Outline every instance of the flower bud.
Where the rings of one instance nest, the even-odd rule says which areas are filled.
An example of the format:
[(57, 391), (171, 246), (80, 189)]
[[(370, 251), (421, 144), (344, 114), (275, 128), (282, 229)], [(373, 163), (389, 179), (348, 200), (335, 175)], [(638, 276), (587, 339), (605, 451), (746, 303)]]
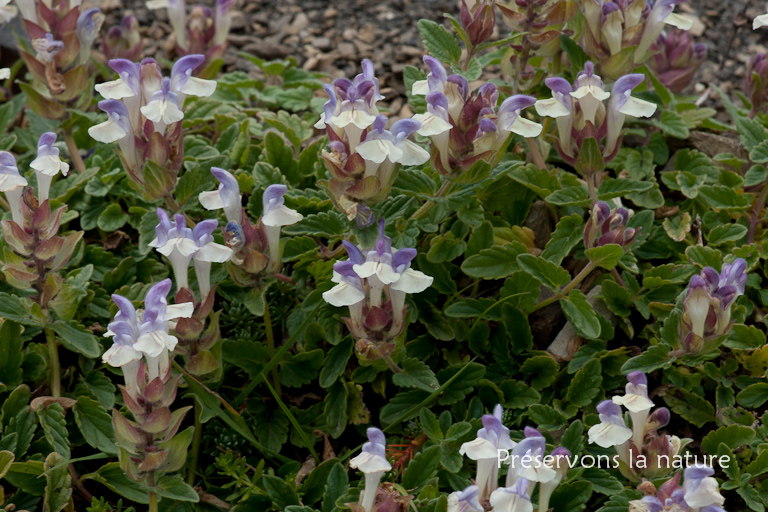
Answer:
[(496, 20), (494, 9), (494, 0), (484, 0), (480, 3), (473, 6), (472, 10), (466, 5), (466, 0), (462, 0), (460, 11), (460, 17), (461, 25), (467, 34), (472, 45), (476, 46), (488, 40), (492, 35)]
[(702, 43), (695, 43), (692, 35), (685, 31), (676, 29), (667, 34), (661, 34), (652, 46), (651, 51), (656, 52), (649, 64), (659, 81), (673, 92), (679, 93), (691, 83), (694, 75), (707, 55), (707, 46)]
[(129, 15), (124, 17), (119, 25), (115, 25), (109, 28), (102, 42), (101, 51), (110, 60), (119, 58), (134, 61), (140, 59), (142, 48), (142, 40), (137, 19), (133, 16)]
[(630, 247), (640, 230), (626, 227), (630, 217), (628, 209), (620, 207), (611, 212), (609, 204), (599, 200), (593, 208), (590, 218), (585, 225), (583, 234), (584, 242), (586, 249), (612, 244), (617, 244), (623, 246), (625, 253)]
[(750, 59), (744, 81), (744, 89), (747, 93), (752, 104), (752, 112), (756, 113), (762, 110), (768, 96), (768, 53), (762, 53), (756, 55)]

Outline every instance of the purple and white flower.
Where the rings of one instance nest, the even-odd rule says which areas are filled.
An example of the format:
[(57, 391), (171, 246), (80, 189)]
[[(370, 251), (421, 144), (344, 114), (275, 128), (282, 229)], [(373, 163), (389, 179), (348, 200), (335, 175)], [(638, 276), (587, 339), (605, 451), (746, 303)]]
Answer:
[(242, 200), (238, 183), (236, 178), (229, 172), (223, 169), (215, 167), (211, 167), (211, 173), (216, 177), (220, 184), (218, 190), (214, 191), (208, 191), (200, 193), (198, 197), (201, 204), (206, 210), (214, 210), (223, 209), (226, 217), (229, 222), (235, 222), (242, 225)]
[(295, 224), (303, 219), (303, 215), (294, 210), (287, 207), (284, 203), (284, 196), (287, 191), (287, 186), (280, 184), (273, 184), (266, 189), (263, 195), (263, 213), (261, 219), (263, 225), (266, 233), (268, 246), (270, 251), (269, 266), (270, 271), (275, 272), (279, 269), (281, 262), (280, 237), (281, 227), (283, 226)]
[(369, 441), (363, 445), (361, 453), (350, 460), (350, 467), (357, 469), (364, 473), (365, 477), (365, 487), (360, 500), (360, 506), (364, 512), (373, 512), (373, 506), (380, 480), (385, 472), (393, 469), (386, 457), (386, 441), (384, 433), (378, 428), (372, 427), (367, 429), (367, 436)]
[(39, 139), (37, 157), (30, 163), (30, 167), (35, 171), (38, 185), (37, 190), (38, 196), (38, 200), (42, 202), (49, 198), (49, 192), (51, 183), (54, 177), (60, 172), (65, 177), (69, 170), (69, 164), (62, 161), (59, 155), (59, 149), (54, 146), (56, 139), (56, 134), (52, 132), (45, 132)]
[(624, 407), (630, 412), (630, 416), (632, 420), (633, 442), (637, 447), (641, 447), (645, 436), (646, 424), (651, 409), (653, 408), (654, 404), (648, 397), (647, 381), (646, 375), (639, 371), (630, 373), (627, 377), (628, 381), (625, 387), (625, 395), (621, 396), (614, 396), (612, 399), (613, 403)]
[(77, 22), (77, 35), (80, 47), (79, 58), (80, 65), (86, 64), (89, 60), (92, 46), (94, 41), (98, 35), (105, 18), (100, 9), (93, 7), (82, 12), (79, 16)]
[(18, 8), (14, 5), (10, 5), (10, 0), (0, 0), (0, 24), (5, 24), (10, 22), (18, 13)]
[(461, 491), (452, 492), (448, 497), (448, 512), (483, 512), (484, 510), (478, 499), (480, 490), (477, 485), (471, 485)]
[(656, 496), (646, 496), (639, 500), (630, 501), (629, 512), (679, 512), (683, 511), (698, 512), (726, 512), (722, 507), (725, 501), (719, 490), (719, 485), (716, 479), (712, 477), (714, 471), (711, 467), (702, 465), (694, 465), (685, 469), (683, 487), (679, 485), (679, 473), (659, 487)]
[(8, 202), (12, 216), (13, 221), (20, 226), (24, 227), (22, 195), (25, 188), (28, 184), (27, 180), (20, 175), (15, 158), (12, 154), (6, 151), (0, 151), (0, 192), (4, 192)]
[(521, 478), (512, 486), (498, 488), (490, 495), (490, 503), (494, 512), (533, 512), (533, 508), (528, 491), (529, 482), (525, 478)]
[(186, 27), (186, 5), (184, 0), (148, 0), (146, 4), (147, 8), (152, 9), (156, 9), (167, 8), (168, 18), (176, 36), (176, 42), (179, 47), (183, 48), (187, 48)]
[(676, 5), (685, 0), (656, 0), (652, 4), (652, 8), (644, 27), (642, 36), (635, 51), (634, 58), (635, 62), (643, 62), (651, 45), (653, 44), (664, 29), (665, 25), (669, 25), (687, 31), (693, 26), (693, 19), (673, 12)]
[(459, 453), (477, 462), (477, 471), (475, 482), (479, 490), (479, 500), (488, 499), (498, 486), (499, 456), (500, 450), (508, 451), (515, 448), (516, 443), (510, 439), (508, 428), (503, 425), (502, 420), (503, 408), (498, 404), (494, 409), (493, 414), (487, 414), (482, 417), (483, 428), (478, 430), (476, 439), (462, 444)]
[(622, 411), (620, 406), (611, 400), (606, 400), (601, 402), (597, 407), (600, 422), (589, 429), (588, 434), (588, 439), (589, 443), (597, 444), (603, 448), (616, 447), (620, 455), (628, 449), (627, 442), (632, 438), (633, 434), (632, 430), (627, 427), (622, 415)]

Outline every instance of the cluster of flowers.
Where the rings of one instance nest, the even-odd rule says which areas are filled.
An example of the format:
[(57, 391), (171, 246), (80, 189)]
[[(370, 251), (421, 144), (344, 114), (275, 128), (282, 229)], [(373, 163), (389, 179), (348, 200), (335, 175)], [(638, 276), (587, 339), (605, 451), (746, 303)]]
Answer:
[(441, 174), (450, 176), (459, 174), (480, 160), (496, 165), (501, 158), (513, 133), (529, 138), (539, 136), (543, 127), (520, 116), (522, 110), (535, 104), (535, 98), (524, 95), (513, 95), (497, 106), (499, 93), (495, 85), (487, 83), (472, 92), (465, 77), (456, 74), (448, 76), (442, 63), (433, 57), (425, 56), (423, 60), (430, 70), (426, 80), (414, 82), (412, 90), (413, 95), (425, 95), (428, 112), (414, 116), (421, 124), (416, 133), (429, 138), (432, 142), (431, 165)]
[[(40, 86), (24, 90), (29, 97), (28, 105), (39, 115), (57, 120), (65, 115), (65, 105), (78, 108), (87, 106), (91, 98), (90, 94), (85, 94), (89, 77), (86, 68), (90, 58), (92, 46), (105, 18), (97, 7), (81, 11), (80, 0), (60, 0), (56, 3), (32, 0), (17, 3), (32, 45), (24, 43), (20, 45), (20, 54), (32, 76)], [(17, 13), (13, 10), (6, 15)]]
[[(646, 61), (651, 55), (651, 46), (658, 42), (666, 24), (685, 31), (690, 30), (693, 20), (673, 12), (675, 6), (680, 0), (657, 0), (650, 2), (643, 0), (592, 0), (581, 3), (584, 18), (586, 22), (583, 38), (583, 48), (589, 57), (600, 64), (600, 72), (611, 79), (616, 79)], [(666, 39), (660, 43), (666, 47)]]
[(341, 78), (324, 87), (329, 96), (320, 119), (314, 126), (319, 129), (326, 129), (330, 142), (321, 156), (330, 174), (330, 179), (318, 182), (326, 191), (337, 209), (362, 226), (373, 223), (373, 215), (370, 209), (371, 204), (385, 200), (388, 196), (401, 164), (408, 165), (421, 165), (429, 159), (429, 154), (422, 148), (407, 138), (420, 129), (422, 125), (415, 119), (401, 119), (386, 130), (386, 116), (380, 115), (376, 103), (384, 97), (380, 95), (378, 79), (374, 75), (373, 64), (366, 58), (362, 63), (363, 73), (357, 75), (353, 81)]
[(281, 254), (280, 239), (282, 226), (291, 225), (300, 221), (303, 217), (300, 213), (285, 206), (284, 196), (288, 188), (280, 183), (268, 186), (262, 197), (263, 211), (259, 220), (253, 225), (242, 208), (242, 199), (237, 179), (226, 170), (214, 167), (210, 170), (220, 183), (218, 190), (199, 193), (200, 203), (208, 210), (223, 210), (228, 222), (225, 228), (226, 244), (233, 252), (228, 268), (231, 276), (240, 286), (257, 286), (264, 273), (273, 275), (281, 269)]
[[(602, 402), (597, 406), (600, 422), (588, 430), (589, 443), (594, 443), (604, 448), (615, 447), (619, 460), (619, 470), (627, 477), (634, 481), (638, 481), (642, 478), (655, 478), (669, 473), (672, 468), (669, 462), (676, 458), (691, 440), (669, 435), (659, 435), (657, 430), (668, 424), (671, 415), (667, 408), (658, 408), (651, 414), (654, 403), (648, 398), (647, 379), (643, 372), (636, 371), (629, 374), (624, 394)], [(627, 427), (622, 414), (622, 406), (628, 410), (632, 421), (632, 428)]]
[(680, 472), (659, 487), (658, 491), (650, 485), (650, 493), (639, 500), (630, 501), (628, 512), (726, 512), (722, 507), (725, 501), (724, 497), (720, 494), (717, 480), (712, 477), (714, 470), (710, 467), (703, 465), (695, 465), (687, 468), (684, 472), (684, 482), (681, 488), (679, 484)]
[(396, 340), (405, 329), (406, 294), (419, 293), (427, 289), (434, 279), (409, 266), (418, 252), (413, 248), (392, 249), (392, 239), (384, 234), (385, 221), (382, 217), (379, 222), (379, 236), (374, 246), (368, 250), (360, 248), (345, 240), (343, 244), (350, 259), (335, 262), (332, 281), (339, 284), (323, 293), (324, 300), (336, 307), (349, 307), (350, 316), (344, 319), (349, 330), (357, 340), (356, 349), (358, 356), (363, 360), (371, 361), (389, 357), (397, 346)]
[(683, 313), (679, 324), (678, 337), (682, 349), (685, 353), (696, 354), (707, 352), (717, 347), (719, 340), (730, 331), (732, 325), (731, 316), (731, 309), (738, 297), (744, 294), (747, 276), (745, 259), (739, 258), (732, 263), (723, 263), (721, 274), (711, 267), (705, 267), (700, 276), (696, 275), (692, 276), (683, 301)]
[(231, 25), (231, 16), (230, 9), (235, 0), (216, 0), (214, 10), (207, 6), (198, 5), (193, 7), (188, 16), (185, 0), (148, 0), (147, 7), (151, 9), (167, 9), (168, 17), (176, 39), (176, 53), (182, 56), (194, 54), (203, 54), (205, 58), (205, 65), (202, 70), (204, 76), (215, 76), (217, 69), (207, 68), (216, 60), (223, 56), (227, 47), (227, 38)]
[(203, 55), (189, 55), (180, 59), (173, 65), (170, 77), (163, 77), (159, 67), (152, 58), (136, 63), (123, 59), (109, 60), (109, 65), (120, 77), (116, 80), (96, 85), (96, 89), (105, 99), (98, 103), (99, 108), (108, 114), (108, 120), (89, 129), (89, 134), (97, 141), (106, 143), (119, 142), (121, 160), (128, 175), (141, 191), (154, 200), (168, 196), (174, 188), (183, 157), (181, 122), (185, 115), (182, 110), (186, 96), (208, 97), (216, 90), (216, 81), (193, 77), (191, 72), (204, 62)]
[(585, 249), (590, 249), (611, 244), (621, 245), (626, 253), (639, 233), (640, 229), (628, 228), (627, 225), (630, 218), (630, 211), (623, 207), (617, 207), (612, 212), (608, 203), (599, 200), (593, 208), (590, 218), (585, 224), (583, 237)]
[(48, 131), (39, 138), (37, 157), (29, 164), (35, 172), (37, 183), (37, 194), (19, 172), (15, 159), (11, 153), (0, 151), (0, 191), (4, 192), (13, 219), (1, 221), (4, 239), (16, 254), (6, 251), (3, 255), (2, 270), (8, 283), (19, 289), (35, 288), (38, 293), (35, 300), (44, 308), (55, 298), (61, 287), (63, 280), (56, 272), (62, 268), (72, 256), (76, 245), (82, 236), (82, 232), (72, 233), (65, 237), (57, 236), (65, 205), (51, 213), (49, 198), (50, 186), (54, 177), (60, 173), (66, 176), (70, 166), (60, 159), (58, 148), (54, 147), (56, 135)]
[[(558, 131), (557, 150), (563, 160), (574, 166), (585, 176), (603, 169), (583, 168), (577, 159), (586, 140), (593, 139), (598, 142), (603, 158), (606, 162), (614, 158), (621, 145), (621, 132), (626, 116), (641, 117), (650, 117), (656, 110), (657, 105), (631, 96), (631, 91), (645, 80), (644, 74), (631, 74), (623, 76), (616, 81), (610, 93), (606, 91), (600, 77), (594, 73), (594, 67), (591, 62), (587, 62), (583, 71), (579, 72), (572, 87), (564, 78), (554, 77), (546, 79), (545, 84), (552, 90), (553, 98), (536, 101), (535, 108), (540, 115), (556, 119)], [(606, 107), (603, 101), (610, 99)]]
[(120, 450), (119, 458), (121, 466), (132, 479), (146, 482), (150, 488), (155, 486), (155, 472), (171, 472), (179, 470), (184, 465), (191, 436), (179, 434), (182, 438), (174, 440), (189, 406), (171, 412), (170, 407), (176, 395), (179, 376), (171, 377), (172, 354), (178, 342), (177, 336), (171, 334), (176, 320), (193, 316), (194, 306), (191, 302), (168, 305), (166, 298), (172, 287), (171, 279), (165, 279), (151, 287), (144, 299), (144, 310), (137, 310), (128, 298), (115, 294), (111, 297), (119, 309), (104, 336), (113, 337), (113, 344), (103, 355), (103, 362), (122, 369), (125, 385), (120, 387), (125, 404), (135, 421), (130, 420), (115, 408), (112, 412), (116, 442)]
[[(483, 506), (487, 501), (495, 512), (532, 512), (533, 508), (530, 497), (533, 493), (536, 484), (540, 483), (538, 511), (545, 511), (549, 509), (549, 498), (566, 475), (569, 466), (568, 459), (571, 454), (565, 447), (557, 447), (550, 454), (546, 454), (546, 439), (536, 430), (527, 426), (524, 430), (525, 438), (518, 443), (510, 439), (509, 429), (502, 424), (502, 408), (497, 404), (494, 413), (482, 416), (483, 428), (477, 430), (477, 439), (463, 444), (460, 449), (460, 453), (478, 462), (475, 484), (461, 492), (453, 494), (450, 499), (456, 501), (461, 512), (482, 512), (487, 508)], [(501, 460), (508, 463), (505, 487), (499, 487), (498, 482), (499, 470)], [(509, 456), (503, 458), (499, 455), (503, 452)]]

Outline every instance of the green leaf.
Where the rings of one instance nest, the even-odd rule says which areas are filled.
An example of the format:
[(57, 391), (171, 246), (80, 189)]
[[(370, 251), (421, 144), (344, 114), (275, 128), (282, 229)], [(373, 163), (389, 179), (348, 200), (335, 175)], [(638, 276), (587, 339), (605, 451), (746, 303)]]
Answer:
[(602, 377), (602, 368), (599, 359), (593, 359), (588, 362), (576, 373), (567, 390), (566, 398), (569, 402), (578, 407), (584, 407), (590, 404), (601, 391)]
[(558, 265), (540, 257), (537, 257), (527, 253), (518, 255), (517, 260), (522, 271), (529, 273), (553, 291), (558, 291), (560, 287), (570, 282), (571, 278), (570, 274), (564, 269)]
[(602, 267), (608, 270), (614, 268), (624, 254), (624, 251), (621, 245), (615, 244), (605, 244), (607, 245), (600, 246), (585, 250), (585, 254), (593, 265)]
[(765, 506), (762, 498), (753, 485), (744, 482), (738, 490), (737, 488), (737, 493), (741, 496), (750, 509), (756, 512), (765, 512)]
[(581, 147), (578, 153), (575, 165), (576, 170), (583, 176), (585, 176), (605, 170), (605, 162), (597, 140), (593, 137), (588, 137), (582, 141)]
[(587, 188), (580, 185), (561, 188), (555, 191), (547, 196), (546, 195), (545, 201), (551, 204), (562, 206), (572, 206), (587, 207), (591, 202)]
[(554, 490), (550, 502), (550, 507), (554, 508), (557, 512), (576, 512), (584, 509), (585, 505), (589, 500), (592, 494), (593, 488), (592, 484), (588, 481), (572, 481), (574, 482), (562, 483)]
[(282, 233), (293, 236), (302, 235), (321, 236), (324, 238), (329, 238), (335, 236), (343, 236), (347, 234), (348, 226), (342, 215), (334, 211), (308, 215), (301, 221), (295, 224), (282, 227)]
[(564, 414), (547, 405), (537, 404), (533, 404), (528, 409), (530, 419), (537, 425), (540, 430), (550, 431), (554, 431), (564, 427), (566, 423), (566, 418)]
[(438, 373), (437, 378), (439, 382), (447, 383), (451, 378), (461, 371), (463, 371), (460, 376), (445, 386), (438, 402), (442, 405), (449, 405), (464, 399), (474, 388), (478, 384), (485, 374), (486, 369), (484, 365), (478, 363), (470, 362), (465, 365), (456, 365), (443, 369)]
[(664, 394), (664, 399), (671, 410), (695, 425), (701, 428), (706, 423), (715, 421), (714, 411), (714, 407), (710, 402), (698, 395), (684, 389), (677, 389), (674, 394), (670, 393)]
[(45, 407), (41, 407), (38, 411), (38, 417), (46, 439), (51, 446), (55, 451), (66, 459), (70, 459), (70, 448), (63, 407), (57, 403), (52, 403)]
[(749, 427), (737, 425), (731, 425), (726, 427), (722, 427), (709, 433), (702, 439), (701, 446), (706, 453), (714, 455), (717, 454), (718, 446), (723, 443), (733, 450), (739, 448), (752, 442), (755, 437), (755, 431)]
[(15, 458), (13, 453), (4, 449), (3, 451), (0, 451), (0, 481), (3, 478), (10, 468)]
[(102, 230), (108, 232), (113, 232), (123, 227), (128, 220), (130, 216), (122, 210), (121, 206), (116, 203), (112, 203), (102, 212), (97, 221), (97, 226)]
[(573, 39), (566, 35), (560, 35), (560, 48), (565, 52), (568, 57), (568, 59), (574, 69), (583, 69), (584, 66), (590, 59), (584, 51)]
[(326, 388), (332, 385), (344, 373), (348, 361), (352, 354), (354, 341), (350, 338), (341, 342), (330, 350), (323, 364), (323, 368), (320, 375), (319, 382), (321, 387)]
[(286, 507), (292, 505), (299, 505), (300, 501), (298, 496), (292, 487), (287, 484), (283, 479), (270, 475), (263, 475), (263, 488), (266, 493), (272, 500), (279, 510), (282, 510)]
[(681, 139), (685, 139), (688, 138), (690, 132), (682, 116), (677, 112), (669, 110), (662, 111), (660, 120), (652, 120), (653, 124), (660, 128), (665, 135)]
[(750, 160), (755, 163), (764, 163), (768, 162), (768, 140), (763, 140), (760, 142), (750, 150), (749, 155)]
[(62, 344), (69, 350), (80, 353), (89, 358), (98, 358), (101, 354), (101, 350), (95, 336), (89, 332), (81, 325), (74, 321), (66, 323), (62, 320), (58, 320), (53, 323), (48, 325), (57, 335)]
[(723, 225), (719, 225), (713, 228), (708, 234), (707, 239), (710, 246), (717, 246), (724, 243), (737, 241), (744, 237), (747, 233), (748, 229), (746, 226), (738, 224), (727, 224)]
[(415, 455), (406, 468), (403, 474), (402, 481), (402, 486), (407, 489), (419, 489), (437, 474), (442, 454), (442, 447), (438, 444), (425, 449)]
[(0, 327), (0, 383), (9, 388), (14, 388), (22, 383), (22, 365), (24, 357), (21, 325), (10, 320), (5, 320)]
[(14, 295), (10, 295), (4, 292), (0, 292), (0, 318), (18, 323), (23, 325), (32, 326), (41, 326), (41, 323), (33, 318), (27, 308), (18, 296)]
[(431, 392), (439, 387), (437, 380), (434, 373), (427, 364), (415, 358), (407, 358), (401, 362), (402, 372), (393, 374), (393, 383), (400, 387), (411, 387)]
[(616, 478), (607, 471), (597, 468), (586, 468), (581, 476), (582, 479), (592, 484), (594, 491), (610, 496), (614, 495), (622, 491), (624, 488), (623, 484)]
[(519, 370), (526, 376), (533, 376), (531, 385), (534, 389), (541, 390), (552, 384), (556, 378), (559, 370), (559, 366), (555, 360), (551, 357), (546, 355), (539, 355), (528, 358)]
[(335, 508), (335, 503), (338, 498), (346, 494), (349, 487), (348, 475), (347, 471), (341, 463), (336, 462), (329, 472), (323, 495), (322, 506), (322, 512), (332, 512)]
[(761, 382), (750, 385), (738, 393), (736, 397), (737, 402), (744, 407), (751, 408), (757, 408), (763, 405), (768, 399), (768, 383)]
[(80, 476), (80, 481), (93, 480), (102, 484), (112, 491), (127, 499), (140, 504), (149, 504), (148, 494), (145, 487), (131, 479), (127, 475), (120, 467), (118, 462), (111, 462), (99, 468), (96, 472)]
[(444, 437), (437, 418), (434, 413), (427, 408), (423, 408), (419, 413), (420, 423), (424, 432), (431, 440), (438, 441), (442, 440)]
[(85, 396), (79, 396), (73, 408), (76, 422), (87, 443), (96, 449), (106, 453), (118, 454), (118, 450), (115, 444), (114, 430), (111, 417), (103, 407), (97, 401)]
[(560, 300), (561, 306), (566, 317), (573, 327), (576, 333), (588, 339), (595, 339), (600, 336), (601, 328), (597, 313), (588, 301), (586, 297), (580, 290), (574, 289), (569, 293), (568, 297)]
[(705, 185), (700, 188), (697, 200), (701, 200), (704, 204), (716, 210), (743, 210), (750, 206), (751, 202), (745, 195), (741, 195), (733, 189), (725, 186), (715, 185)]
[[(745, 473), (746, 472), (752, 475), (752, 477), (756, 477), (765, 473), (768, 472), (768, 450), (764, 449), (758, 456), (757, 456), (755, 460), (750, 463), (745, 469)], [(0, 479), (2, 475), (0, 472)]]
[(539, 392), (522, 382), (507, 380), (501, 383), (499, 387), (504, 395), (505, 401), (501, 403), (505, 408), (520, 409), (524, 409), (534, 404), (539, 402), (541, 398)]
[(324, 413), (327, 424), (328, 432), (333, 438), (338, 438), (345, 429), (347, 424), (346, 405), (348, 393), (348, 389), (343, 382), (338, 381), (328, 389), (328, 394), (325, 399)]
[(155, 490), (158, 495), (167, 498), (179, 501), (195, 503), (199, 502), (199, 497), (194, 488), (187, 484), (180, 475), (166, 475), (159, 479), (156, 485)]
[(72, 494), (72, 479), (66, 459), (60, 453), (52, 452), (46, 457), (45, 464), (45, 472), (46, 486), (45, 495), (43, 503), (43, 512), (59, 512), (68, 504)]
[(562, 261), (583, 238), (581, 229), (579, 229), (584, 223), (582, 216), (578, 214), (571, 215), (562, 217), (558, 223), (555, 230), (541, 255), (541, 257), (556, 265), (560, 265)]
[(458, 64), (461, 57), (461, 49), (457, 41), (451, 33), (446, 30), (443, 26), (426, 19), (421, 19), (417, 25), (424, 45), (433, 57), (444, 62)]
[(669, 365), (672, 361), (669, 355), (670, 349), (667, 345), (661, 344), (651, 346), (642, 354), (629, 359), (622, 367), (620, 371), (624, 374), (628, 374), (634, 371), (639, 371), (647, 373)]
[(605, 201), (633, 193), (645, 192), (653, 187), (653, 183), (633, 180), (629, 179), (609, 179), (604, 181), (598, 189), (597, 196), (600, 201)]
[(488, 280), (495, 279), (500, 279), (508, 276), (519, 268), (517, 259), (518, 255), (528, 252), (524, 244), (516, 241), (502, 245), (493, 246), (490, 248), (480, 250), (478, 254), (471, 256), (464, 261), (461, 266), (462, 271), (469, 277), (484, 279)]
[(580, 454), (583, 448), (584, 442), (583, 436), (584, 430), (584, 426), (581, 420), (575, 420), (567, 427), (561, 439), (560, 444), (571, 452), (572, 457), (573, 456)]

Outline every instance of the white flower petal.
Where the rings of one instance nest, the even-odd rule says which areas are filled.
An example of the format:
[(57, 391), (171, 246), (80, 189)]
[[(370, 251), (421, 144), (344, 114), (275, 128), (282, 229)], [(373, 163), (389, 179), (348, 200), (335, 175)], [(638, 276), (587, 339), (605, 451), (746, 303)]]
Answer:
[(101, 94), (106, 99), (122, 99), (135, 96), (136, 94), (130, 86), (122, 79), (119, 79), (95, 85), (95, 90)]
[(156, 357), (161, 354), (164, 349), (172, 350), (176, 347), (177, 340), (176, 338), (163, 331), (153, 331), (139, 337), (138, 341), (134, 344), (134, 348), (142, 352), (149, 357)]
[(423, 164), (428, 161), (430, 157), (430, 153), (414, 142), (409, 140), (405, 140), (401, 142), (397, 146), (402, 152), (402, 156), (397, 160), (392, 160), (396, 163), (410, 166)]
[(97, 141), (104, 143), (111, 143), (122, 139), (128, 135), (127, 131), (116, 122), (112, 120), (107, 121), (91, 127), (87, 130), (90, 136)]
[(397, 281), (401, 276), (389, 264), (373, 261), (368, 261), (360, 265), (354, 265), (353, 269), (358, 276), (362, 278), (367, 278), (376, 275), (384, 285), (388, 285)]
[(555, 98), (551, 98), (549, 99), (536, 101), (534, 106), (537, 113), (542, 116), (556, 118), (570, 115), (570, 111), (559, 101)]
[(166, 306), (165, 320), (167, 321), (174, 320), (180, 318), (189, 318), (193, 315), (194, 311), (194, 304), (191, 302), (185, 302), (185, 303), (170, 305)]
[(21, 187), (27, 186), (28, 184), (27, 180), (23, 177), (19, 175), (9, 174), (0, 174), (0, 192), (9, 192)]
[(541, 132), (543, 127), (539, 124), (519, 116), (515, 120), (509, 127), (509, 131), (527, 138), (537, 137)]
[(416, 132), (420, 135), (429, 137), (441, 134), (450, 130), (452, 126), (449, 122), (434, 114), (430, 113), (426, 113), (414, 115), (412, 119), (421, 122), (421, 128)]
[[(168, 257), (175, 251), (184, 257), (190, 257), (198, 251), (198, 247), (193, 240), (186, 238), (169, 238), (165, 245), (157, 248), (161, 254)], [(157, 247), (155, 244), (153, 247)]]
[(753, 30), (766, 26), (768, 26), (768, 14), (764, 14), (756, 17), (753, 21)]
[(673, 12), (668, 15), (663, 21), (665, 23), (673, 26), (682, 30), (686, 31), (691, 29), (693, 25), (693, 21), (690, 17), (677, 14)]
[(427, 80), (422, 80), (416, 81), (412, 84), (412, 92), (411, 90), (412, 95), (426, 95), (430, 93), (429, 85)]
[(720, 505), (724, 504), (724, 498), (719, 491), (717, 480), (712, 477), (704, 477), (697, 488), (691, 492), (685, 492), (684, 499), (688, 506), (695, 510), (712, 505)]
[(622, 405), (631, 412), (635, 413), (639, 412), (648, 411), (655, 405), (650, 399), (644, 396), (635, 394), (626, 394), (623, 396), (614, 396), (612, 400), (614, 404)]
[(362, 130), (372, 125), (375, 120), (374, 116), (363, 110), (355, 109), (340, 112), (333, 120), (334, 125), (340, 128), (343, 128), (350, 124), (351, 124)]
[[(374, 139), (364, 142), (357, 146), (357, 151), (363, 159), (379, 164), (385, 161), (390, 155), (393, 149), (396, 149), (391, 142), (379, 139)], [(399, 155), (402, 155), (402, 152), (398, 150)]]
[(1, 68), (0, 71), (0, 80), (4, 80), (10, 78), (11, 74), (11, 72), (10, 68)]
[(207, 210), (215, 210), (224, 208), (224, 203), (219, 191), (206, 191), (199, 194), (198, 198), (202, 206)]
[(303, 215), (298, 212), (283, 205), (272, 209), (262, 216), (262, 223), (266, 226), (276, 227), (277, 226), (285, 226), (295, 224), (303, 219)]
[(575, 91), (570, 93), (572, 97), (578, 99), (582, 99), (588, 96), (590, 96), (596, 100), (601, 101), (610, 98), (610, 92), (604, 90), (597, 86), (593, 85), (587, 85), (580, 87)]
[(148, 0), (146, 3), (146, 7), (149, 9), (153, 9), (170, 8), (170, 4), (169, 0)]
[(621, 445), (627, 441), (632, 437), (632, 430), (625, 426), (611, 423), (600, 423), (590, 428), (588, 432), (588, 437), (589, 443), (595, 443), (604, 448)]
[(397, 281), (391, 284), (391, 288), (396, 290), (405, 292), (410, 294), (423, 292), (425, 290), (431, 285), (434, 279), (419, 271), (409, 268), (402, 273)]
[(136, 361), (142, 358), (142, 353), (129, 345), (115, 343), (102, 355), (102, 361), (114, 367), (120, 367), (132, 361)]
[(620, 113), (640, 118), (646, 118), (652, 116), (656, 110), (656, 104), (630, 96), (627, 99), (626, 103), (618, 109)]
[(465, 455), (469, 458), (475, 461), (485, 459), (498, 459), (498, 451), (496, 445), (485, 439), (481, 438), (477, 438), (471, 441), (463, 443), (459, 450), (460, 455)]
[(372, 473), (388, 471), (392, 469), (391, 464), (384, 458), (378, 455), (368, 452), (363, 451), (357, 456), (350, 460), (350, 467), (358, 469), (364, 473)]
[(186, 83), (182, 86), (180, 90), (183, 94), (201, 97), (207, 97), (213, 94), (215, 91), (217, 84), (216, 80), (209, 80), (193, 77), (188, 77)]
[(162, 122), (168, 124), (179, 121), (183, 119), (183, 113), (175, 103), (164, 100), (155, 100), (140, 108), (142, 114), (148, 119), (154, 123)]
[(51, 155), (47, 156), (39, 156), (30, 163), (31, 168), (48, 176), (56, 176), (62, 168), (62, 162), (59, 157)]
[(343, 282), (323, 293), (323, 299), (330, 304), (336, 307), (342, 307), (357, 304), (365, 299), (365, 293), (350, 283)]
[(230, 260), (233, 253), (232, 249), (223, 245), (214, 243), (208, 243), (197, 251), (194, 257), (197, 260), (201, 261), (222, 263)]

